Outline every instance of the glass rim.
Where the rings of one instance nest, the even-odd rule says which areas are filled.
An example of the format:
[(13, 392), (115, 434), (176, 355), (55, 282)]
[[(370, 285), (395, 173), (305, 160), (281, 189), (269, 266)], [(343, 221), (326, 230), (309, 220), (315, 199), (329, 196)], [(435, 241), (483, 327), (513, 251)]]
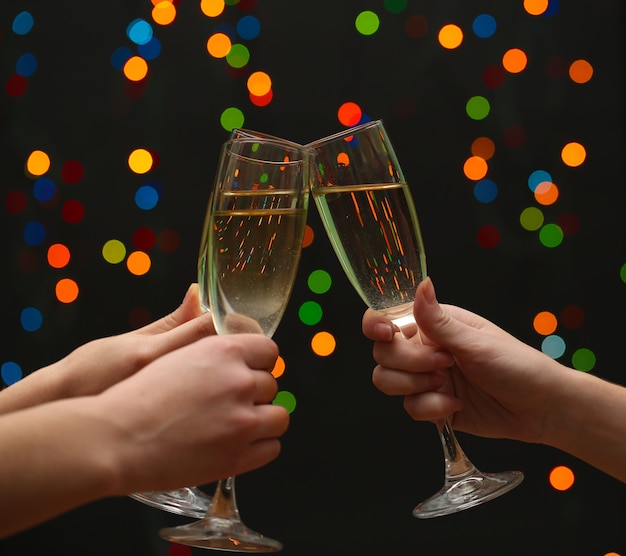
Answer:
[(263, 140), (276, 141), (301, 149), (305, 147), (305, 145), (286, 139), (277, 136), (254, 130), (243, 128), (236, 127), (231, 130), (231, 133), (238, 132), (244, 133), (248, 135), (237, 137), (231, 137), (231, 139), (252, 139), (257, 138)]
[[(281, 166), (293, 166), (304, 163), (307, 164), (310, 162), (310, 153), (309, 149), (303, 146), (299, 146), (295, 143), (291, 144), (285, 141), (279, 139), (260, 137), (238, 137), (229, 139), (223, 143), (222, 150), (228, 155), (243, 160), (263, 164), (267, 164)], [(259, 158), (255, 158), (246, 154), (237, 152), (229, 148), (230, 145), (239, 144), (254, 144), (259, 142), (269, 144), (280, 148), (284, 150), (289, 149), (290, 155), (297, 155), (287, 160), (269, 159), (263, 157)]]
[(384, 127), (382, 119), (378, 119), (376, 120), (371, 120), (343, 130), (328, 136), (316, 140), (305, 145), (304, 147), (313, 149), (330, 142), (340, 138), (344, 138), (353, 135), (371, 127)]

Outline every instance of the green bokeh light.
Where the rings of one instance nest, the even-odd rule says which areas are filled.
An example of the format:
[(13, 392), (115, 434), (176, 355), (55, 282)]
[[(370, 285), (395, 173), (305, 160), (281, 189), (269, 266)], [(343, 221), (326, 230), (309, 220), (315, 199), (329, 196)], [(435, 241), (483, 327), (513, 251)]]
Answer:
[(308, 301), (303, 303), (300, 307), (298, 312), (301, 322), (307, 325), (314, 325), (319, 323), (322, 318), (323, 314), (323, 310), (319, 304), (313, 301)]
[(245, 45), (237, 43), (238, 44), (233, 44), (226, 57), (227, 63), (233, 68), (239, 69), (245, 67), (248, 63), (250, 59), (250, 54), (249, 50)]
[(576, 350), (572, 356), (572, 366), (576, 369), (580, 371), (586, 372), (592, 370), (595, 366), (596, 362), (596, 358), (594, 353), (590, 350), (586, 348), (581, 348)]
[(523, 228), (529, 231), (535, 231), (539, 229), (543, 225), (544, 221), (544, 217), (543, 212), (539, 209), (535, 207), (528, 207), (521, 212), (520, 218), (520, 222)]
[(558, 246), (562, 243), (564, 235), (562, 230), (559, 225), (553, 224), (547, 224), (542, 227), (539, 233), (539, 238), (541, 243), (546, 247), (553, 248)]
[(228, 131), (231, 131), (235, 128), (240, 128), (244, 127), (245, 118), (242, 111), (235, 107), (230, 107), (224, 110), (220, 118), (220, 122), (223, 128)]
[(626, 283), (626, 263), (624, 264), (623, 264), (620, 270), (620, 277), (622, 281)]
[(276, 396), (272, 402), (272, 404), (281, 406), (285, 408), (290, 415), (295, 409), (297, 404), (295, 396), (291, 392), (287, 391), (279, 391)]
[(310, 273), (308, 280), (308, 287), (313, 293), (320, 294), (326, 293), (330, 288), (332, 284), (332, 279), (329, 273), (323, 270), (319, 269)]
[(362, 11), (357, 17), (355, 21), (355, 26), (358, 32), (362, 34), (367, 36), (372, 35), (377, 32), (380, 24), (379, 18), (377, 14), (371, 11)]
[(471, 119), (477, 120), (481, 120), (485, 119), (488, 115), (490, 111), (490, 104), (488, 100), (484, 97), (480, 96), (475, 96), (470, 98), (466, 104), (466, 112)]

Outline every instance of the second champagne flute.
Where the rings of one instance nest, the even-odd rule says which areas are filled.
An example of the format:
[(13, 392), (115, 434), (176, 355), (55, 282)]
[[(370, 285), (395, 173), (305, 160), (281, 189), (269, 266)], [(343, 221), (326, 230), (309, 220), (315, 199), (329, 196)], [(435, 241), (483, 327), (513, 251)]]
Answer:
[[(241, 138), (228, 140), (223, 147), (203, 230), (198, 268), (201, 303), (204, 309), (211, 312), (218, 335), (255, 330), (271, 338), (279, 325), (291, 295), (298, 268), (306, 223), (309, 193), (310, 171), (308, 151), (281, 141), (262, 138)], [(266, 537), (248, 528), (241, 520), (235, 497), (235, 477), (229, 477), (218, 482), (211, 505), (204, 518), (190, 524), (162, 529), (159, 534), (168, 541), (191, 546), (237, 552), (275, 552), (283, 548), (280, 542)]]
[[(412, 196), (382, 122), (378, 120), (361, 125), (309, 144), (313, 151), (315, 172), (312, 187), (312, 194), (331, 243), (350, 282), (367, 306), (386, 315), (405, 336), (412, 336), (418, 331), (413, 315), (413, 303), (417, 286), (426, 274), (425, 254), (420, 229)], [(469, 460), (458, 443), (449, 420), (445, 419), (437, 424), (445, 459), (444, 485), (435, 495), (415, 507), (413, 515), (419, 518), (429, 518), (457, 512), (477, 505), (497, 497), (518, 485), (523, 477), (522, 472), (481, 473)]]

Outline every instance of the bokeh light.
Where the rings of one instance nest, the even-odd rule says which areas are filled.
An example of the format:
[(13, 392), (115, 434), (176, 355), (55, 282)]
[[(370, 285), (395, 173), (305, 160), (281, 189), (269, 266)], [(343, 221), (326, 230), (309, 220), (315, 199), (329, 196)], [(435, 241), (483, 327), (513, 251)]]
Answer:
[(131, 274), (138, 276), (144, 275), (150, 270), (151, 264), (151, 260), (148, 254), (142, 251), (134, 251), (127, 256), (126, 263), (127, 267)]
[(368, 10), (359, 13), (356, 18), (355, 22), (355, 26), (358, 32), (363, 35), (369, 36), (374, 34), (377, 32), (380, 25), (380, 20), (378, 16), (375, 12)]
[(488, 115), (491, 109), (490, 103), (485, 97), (478, 95), (472, 97), (467, 101), (466, 106), (466, 112), (469, 117), (475, 120), (481, 120), (485, 119)]
[(554, 468), (550, 471), (549, 478), (550, 485), (555, 489), (561, 491), (565, 491), (571, 488), (576, 480), (573, 471), (569, 467), (561, 465)]
[(47, 255), (48, 264), (52, 267), (57, 269), (65, 267), (69, 263), (70, 259), (70, 252), (69, 248), (65, 245), (60, 243), (55, 243), (48, 248)]
[(536, 332), (544, 336), (550, 335), (556, 330), (557, 326), (557, 320), (556, 316), (552, 313), (548, 311), (541, 311), (534, 317), (533, 322), (533, 326)]
[(46, 152), (39, 150), (34, 150), (29, 155), (26, 162), (26, 171), (32, 176), (41, 176), (45, 174), (49, 171), (51, 163), (50, 158)]
[(526, 67), (528, 62), (526, 53), (522, 50), (518, 48), (513, 48), (506, 51), (502, 59), (502, 65), (509, 73), (516, 74), (522, 72)]
[(329, 291), (332, 285), (332, 279), (330, 274), (326, 271), (322, 269), (317, 269), (309, 274), (307, 280), (307, 284), (310, 290), (314, 293), (319, 294), (323, 294)]
[(153, 157), (149, 150), (141, 148), (137, 148), (131, 152), (128, 158), (128, 166), (135, 174), (144, 174), (150, 171), (153, 165)]
[(153, 8), (151, 14), (152, 18), (154, 22), (162, 26), (166, 26), (172, 24), (175, 20), (177, 16), (177, 12), (176, 7), (172, 2), (168, 1), (161, 1), (156, 4)]
[(335, 351), (336, 345), (336, 339), (332, 333), (325, 331), (321, 331), (314, 335), (311, 341), (311, 348), (314, 353), (319, 356), (324, 357), (331, 355)]
[(586, 151), (583, 145), (577, 142), (570, 142), (564, 146), (561, 152), (561, 157), (564, 163), (568, 166), (573, 167), (577, 167), (583, 164), (585, 160), (586, 156)]
[(572, 358), (572, 364), (573, 368), (583, 372), (587, 372), (593, 370), (596, 364), (596, 357), (593, 351), (587, 348), (579, 348), (573, 353)]
[(106, 242), (103, 246), (102, 251), (102, 255), (105, 261), (111, 264), (117, 264), (123, 261), (126, 257), (126, 248), (124, 244), (120, 241), (116, 239), (111, 239)]
[(63, 278), (57, 282), (55, 289), (55, 293), (58, 300), (62, 303), (71, 303), (75, 301), (78, 297), (79, 293), (79, 289), (78, 285), (75, 280), (68, 278)]
[(442, 47), (452, 50), (458, 48), (462, 44), (464, 36), (462, 29), (457, 24), (447, 24), (440, 29), (438, 35), (438, 40)]
[(137, 55), (133, 55), (124, 63), (123, 72), (127, 79), (134, 82), (140, 81), (146, 78), (149, 68), (145, 59)]
[(0, 375), (4, 383), (9, 386), (19, 381), (23, 377), (23, 373), (22, 369), (19, 364), (13, 361), (8, 361), (3, 363), (0, 367)]
[(285, 361), (282, 356), (279, 355), (277, 359), (274, 367), (271, 373), (274, 378), (278, 378), (284, 374), (286, 367)]
[(229, 36), (220, 32), (218, 32), (211, 35), (207, 41), (207, 50), (210, 55), (216, 59), (225, 58), (230, 51), (232, 44)]
[(593, 67), (587, 60), (581, 59), (575, 61), (570, 65), (568, 73), (572, 81), (576, 83), (582, 84), (586, 83), (590, 81), (593, 75)]
[(282, 390), (277, 393), (277, 394), (272, 402), (275, 405), (279, 405), (285, 408), (290, 415), (295, 409), (297, 404), (294, 394), (288, 391)]

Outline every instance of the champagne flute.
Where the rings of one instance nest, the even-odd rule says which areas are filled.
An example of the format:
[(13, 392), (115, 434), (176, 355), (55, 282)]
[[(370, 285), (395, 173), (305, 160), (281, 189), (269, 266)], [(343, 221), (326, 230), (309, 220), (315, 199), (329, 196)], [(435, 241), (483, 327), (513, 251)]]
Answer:
[[(232, 139), (224, 144), (205, 220), (198, 265), (201, 302), (204, 309), (211, 311), (218, 334), (236, 333), (253, 324), (256, 330), (271, 338), (279, 325), (291, 295), (299, 263), (307, 215), (310, 176), (309, 155), (306, 149), (275, 140), (257, 137)], [(275, 552), (283, 549), (280, 542), (266, 537), (248, 528), (241, 520), (235, 497), (235, 477), (218, 481), (211, 505), (204, 518), (190, 524), (162, 529), (159, 534), (168, 541), (196, 547), (238, 552)]]
[[(363, 124), (309, 144), (314, 156), (314, 175), (311, 191), (329, 239), (350, 282), (367, 306), (386, 315), (404, 336), (409, 337), (418, 333), (413, 314), (413, 303), (417, 285), (426, 275), (425, 254), (413, 198), (381, 120)], [(444, 485), (438, 492), (414, 508), (413, 515), (418, 518), (431, 518), (464, 510), (498, 497), (517, 486), (523, 479), (522, 472), (482, 473), (469, 460), (459, 445), (449, 419), (436, 422), (445, 459)]]
[[(194, 518), (200, 518), (204, 517), (211, 503), (211, 497), (195, 486), (163, 491), (138, 492), (130, 494), (131, 498), (150, 506), (173, 513)], [(286, 142), (297, 148), (302, 146), (264, 133), (242, 128), (234, 128), (230, 134), (229, 139), (259, 137)], [(201, 252), (205, 247), (205, 237), (201, 243)], [(203, 307), (204, 311), (209, 311), (208, 303)]]

